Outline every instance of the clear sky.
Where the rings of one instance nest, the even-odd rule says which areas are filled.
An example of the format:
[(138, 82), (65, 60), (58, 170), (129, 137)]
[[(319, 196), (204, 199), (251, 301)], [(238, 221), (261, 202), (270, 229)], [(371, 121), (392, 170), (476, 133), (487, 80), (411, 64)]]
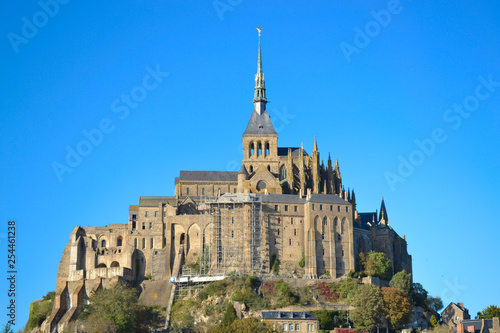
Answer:
[[(386, 1), (262, 1), (258, 0), (174, 1), (7, 1), (0, 12), (1, 41), (0, 132), (1, 141), (0, 260), (1, 276), (7, 276), (7, 221), (17, 221), (17, 328), (23, 327), (28, 318), (29, 303), (55, 289), (58, 264), (73, 227), (127, 222), (128, 205), (138, 203), (139, 196), (174, 195), (174, 178), (182, 170), (238, 170), (241, 162), (241, 137), (253, 109), (253, 88), (257, 62), (258, 27), (262, 29), (262, 52), (269, 111), (279, 135), (279, 146), (301, 146), (310, 152), (316, 135), (322, 159), (338, 158), (345, 186), (355, 189), (359, 212), (374, 211), (384, 196), (391, 225), (401, 235), (405, 234), (413, 261), (414, 279), (446, 303), (463, 301), (473, 315), (490, 304), (500, 305), (498, 253), (500, 228), (495, 213), (499, 203), (500, 55), (500, 4), (496, 1)], [(7, 281), (2, 277), (0, 285), (0, 324), (6, 323)]]

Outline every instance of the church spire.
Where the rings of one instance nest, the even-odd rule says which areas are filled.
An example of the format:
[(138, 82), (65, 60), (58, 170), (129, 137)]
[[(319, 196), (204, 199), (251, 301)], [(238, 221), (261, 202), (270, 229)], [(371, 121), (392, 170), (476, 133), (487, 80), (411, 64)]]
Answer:
[(261, 29), (257, 28), (259, 35), (258, 61), (257, 73), (255, 77), (255, 82), (254, 97), (253, 102), (255, 106), (255, 110), (258, 114), (262, 114), (265, 110), (265, 106), (267, 102), (265, 90), (265, 79), (262, 68), (261, 45), (260, 39), (261, 35)]
[(380, 213), (379, 217), (379, 221), (383, 221), (382, 220), (386, 223), (384, 224), (388, 224), (388, 216), (385, 205), (384, 200), (384, 198), (382, 198)]

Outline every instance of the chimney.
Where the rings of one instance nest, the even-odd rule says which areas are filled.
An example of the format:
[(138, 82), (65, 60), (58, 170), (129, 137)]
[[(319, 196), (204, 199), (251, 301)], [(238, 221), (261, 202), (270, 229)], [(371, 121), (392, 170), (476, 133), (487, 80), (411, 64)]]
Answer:
[(457, 305), (463, 309), (464, 309), (464, 303), (457, 303)]

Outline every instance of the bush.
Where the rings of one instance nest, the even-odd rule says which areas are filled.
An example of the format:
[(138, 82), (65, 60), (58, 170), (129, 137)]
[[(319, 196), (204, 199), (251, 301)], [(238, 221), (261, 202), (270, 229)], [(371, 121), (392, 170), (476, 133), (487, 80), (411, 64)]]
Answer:
[(272, 271), (275, 275), (279, 275), (280, 266), (280, 262), (278, 258), (277, 258), (275, 254), (274, 254), (271, 259), (271, 269)]
[(38, 302), (33, 302), (30, 306), (30, 310), (29, 317), (28, 321), (26, 325), (26, 332), (30, 331), (35, 328), (40, 326), (47, 317), (50, 316), (52, 310), (53, 302), (55, 298), (55, 292), (48, 292), (43, 298), (43, 300)]
[(317, 289), (321, 296), (323, 296), (327, 302), (333, 302), (337, 300), (338, 299), (338, 295), (335, 291), (331, 289), (327, 282), (320, 282), (316, 283), (315, 288)]
[(305, 255), (306, 254), (302, 253), (302, 257), (298, 264), (299, 264), (300, 267), (303, 268), (305, 267)]

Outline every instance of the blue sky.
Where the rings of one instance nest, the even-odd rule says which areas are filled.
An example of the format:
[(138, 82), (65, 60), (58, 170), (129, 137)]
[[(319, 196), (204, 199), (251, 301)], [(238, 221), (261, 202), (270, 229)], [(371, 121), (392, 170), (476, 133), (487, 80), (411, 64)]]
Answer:
[[(500, 291), (497, 285), (500, 228), (494, 214), (500, 198), (498, 189), (500, 108), (500, 5), (493, 1), (327, 1), (261, 1), (255, 0), (82, 2), (45, 0), (8, 2), (0, 13), (1, 40), (0, 133), (1, 140), (0, 239), (5, 258), (7, 221), (17, 221), (17, 295), (18, 329), (28, 320), (29, 303), (55, 288), (58, 263), (73, 227), (127, 222), (128, 205), (137, 204), (140, 195), (172, 195), (178, 170), (238, 170), (241, 162), (241, 137), (251, 114), (258, 39), (256, 27), (262, 28), (262, 48), (269, 112), (279, 133), (279, 146), (303, 145), (310, 152), (316, 135), (322, 159), (338, 158), (345, 186), (355, 189), (359, 212), (376, 210), (384, 196), (391, 224), (400, 235), (405, 234), (413, 258), (414, 280), (447, 303), (463, 301), (473, 314), (491, 304), (499, 305)], [(2, 307), (8, 302), (6, 278), (0, 281)], [(67, 161), (68, 151), (79, 151), (85, 156)], [(88, 144), (86, 133), (93, 136), (94, 144)], [(6, 276), (6, 258), (0, 265)]]

